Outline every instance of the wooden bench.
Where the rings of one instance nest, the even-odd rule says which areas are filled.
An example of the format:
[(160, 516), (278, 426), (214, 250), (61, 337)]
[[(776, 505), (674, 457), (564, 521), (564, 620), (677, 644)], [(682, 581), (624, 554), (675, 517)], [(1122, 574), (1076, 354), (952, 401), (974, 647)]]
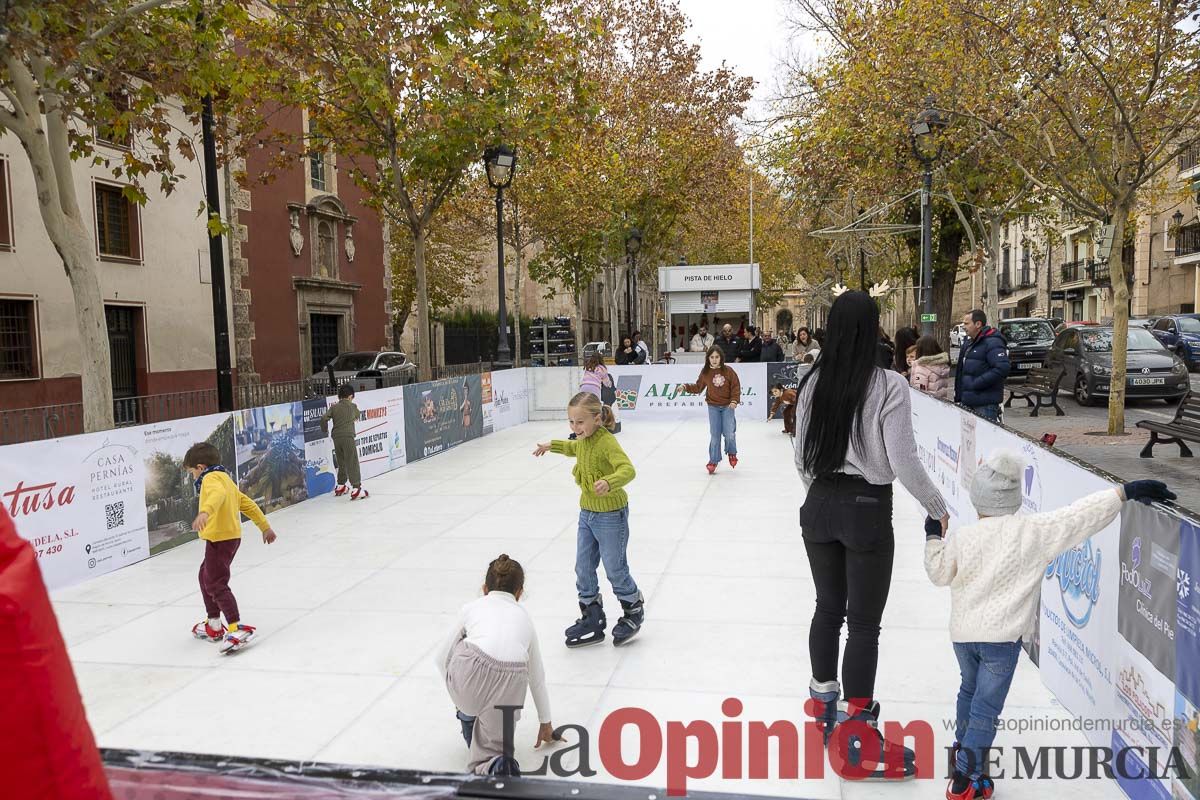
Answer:
[(1058, 368), (1034, 368), (1028, 372), (1025, 381), (1012, 389), (1003, 407), (1010, 408), (1014, 399), (1024, 399), (1032, 410), (1029, 416), (1037, 417), (1041, 408), (1054, 408), (1058, 417), (1066, 414), (1058, 404), (1057, 397), (1064, 372)]
[(1200, 394), (1190, 390), (1182, 399), (1178, 405), (1174, 419), (1168, 423), (1163, 423), (1146, 420), (1138, 421), (1135, 426), (1151, 431), (1150, 440), (1140, 453), (1141, 458), (1152, 458), (1155, 444), (1178, 444), (1181, 457), (1189, 458), (1194, 455), (1185, 444), (1185, 440), (1200, 443)]

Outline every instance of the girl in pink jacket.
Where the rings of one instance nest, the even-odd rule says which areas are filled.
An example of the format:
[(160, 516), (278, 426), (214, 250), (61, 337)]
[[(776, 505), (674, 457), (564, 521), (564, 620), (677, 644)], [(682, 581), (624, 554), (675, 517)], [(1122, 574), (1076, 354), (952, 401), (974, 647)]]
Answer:
[(910, 386), (944, 400), (952, 401), (954, 397), (954, 390), (950, 364), (949, 354), (943, 351), (936, 338), (930, 335), (920, 337), (916, 345), (916, 358), (910, 370)]

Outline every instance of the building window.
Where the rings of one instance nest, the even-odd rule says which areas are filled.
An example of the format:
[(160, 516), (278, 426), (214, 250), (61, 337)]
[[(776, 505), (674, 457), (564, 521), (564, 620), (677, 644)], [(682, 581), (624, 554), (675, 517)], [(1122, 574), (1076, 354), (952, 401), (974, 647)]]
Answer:
[(107, 184), (95, 184), (96, 223), (98, 251), (102, 257), (119, 259), (138, 260), (140, 256), (140, 248), (137, 206), (124, 195), (121, 187)]
[(33, 302), (26, 300), (0, 299), (0, 379), (8, 380), (17, 379), (28, 379), (36, 377), (34, 307)]
[(315, 125), (309, 120), (309, 161), (310, 183), (313, 189), (323, 191), (327, 190), (327, 168), (324, 141), (320, 136)]
[[(96, 141), (121, 149), (130, 149), (132, 145), (132, 134), (127, 128), (119, 134), (116, 126), (102, 123), (96, 125)], [(116, 115), (121, 115), (129, 110), (128, 97), (124, 94), (112, 94), (110, 98)]]
[(9, 198), (8, 160), (0, 158), (0, 250), (12, 250), (14, 245), (12, 233), (11, 206)]
[(321, 221), (318, 225), (318, 273), (321, 277), (330, 278), (336, 275), (336, 241), (333, 224), (327, 221)]

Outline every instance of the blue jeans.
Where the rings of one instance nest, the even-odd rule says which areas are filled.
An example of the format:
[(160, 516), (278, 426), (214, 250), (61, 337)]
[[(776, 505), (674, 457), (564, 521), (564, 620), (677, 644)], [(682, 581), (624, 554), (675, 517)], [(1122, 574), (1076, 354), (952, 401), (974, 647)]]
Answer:
[(961, 684), (957, 699), (956, 738), (960, 745), (956, 763), (956, 771), (975, 779), (986, 770), (987, 750), (991, 748), (996, 734), (996, 725), (1008, 694), (1022, 648), (1019, 641), (1003, 643), (954, 643), (953, 647), (960, 667)]
[(602, 560), (606, 574), (618, 599), (627, 602), (633, 602), (640, 598), (640, 592), (630, 573), (627, 557), (629, 506), (615, 511), (600, 512), (581, 509), (578, 524), (576, 570), (579, 602), (586, 604), (598, 599), (600, 594), (597, 571), (599, 565)]
[(986, 405), (972, 407), (971, 410), (977, 415), (991, 422), (999, 423), (1000, 419), (1001, 408), (999, 404), (990, 404)]
[(710, 428), (709, 463), (717, 464), (721, 462), (721, 438), (724, 437), (726, 454), (733, 456), (737, 455), (736, 438), (736, 419), (734, 410), (726, 406), (721, 407), (708, 405), (708, 409)]

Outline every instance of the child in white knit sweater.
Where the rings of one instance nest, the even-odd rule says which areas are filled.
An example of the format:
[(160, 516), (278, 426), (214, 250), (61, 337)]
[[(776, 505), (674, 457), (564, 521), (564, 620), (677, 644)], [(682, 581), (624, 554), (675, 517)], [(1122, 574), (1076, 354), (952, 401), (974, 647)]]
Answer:
[(1021, 479), (1025, 465), (1020, 455), (1003, 451), (993, 454), (977, 469), (969, 494), (980, 518), (978, 522), (958, 529), (944, 539), (939, 521), (926, 520), (925, 571), (935, 585), (951, 587), (951, 637), (961, 674), (956, 717), (955, 770), (945, 795), (950, 800), (970, 800), (993, 797), (994, 782), (982, 769), (995, 736), (996, 724), (1011, 684), (1021, 649), (1021, 637), (1031, 631), (1046, 563), (1100, 531), (1116, 518), (1125, 499), (1146, 503), (1176, 498), (1160, 481), (1136, 481), (1089, 495), (1064, 508), (1035, 514), (1018, 514), (1022, 504)]

